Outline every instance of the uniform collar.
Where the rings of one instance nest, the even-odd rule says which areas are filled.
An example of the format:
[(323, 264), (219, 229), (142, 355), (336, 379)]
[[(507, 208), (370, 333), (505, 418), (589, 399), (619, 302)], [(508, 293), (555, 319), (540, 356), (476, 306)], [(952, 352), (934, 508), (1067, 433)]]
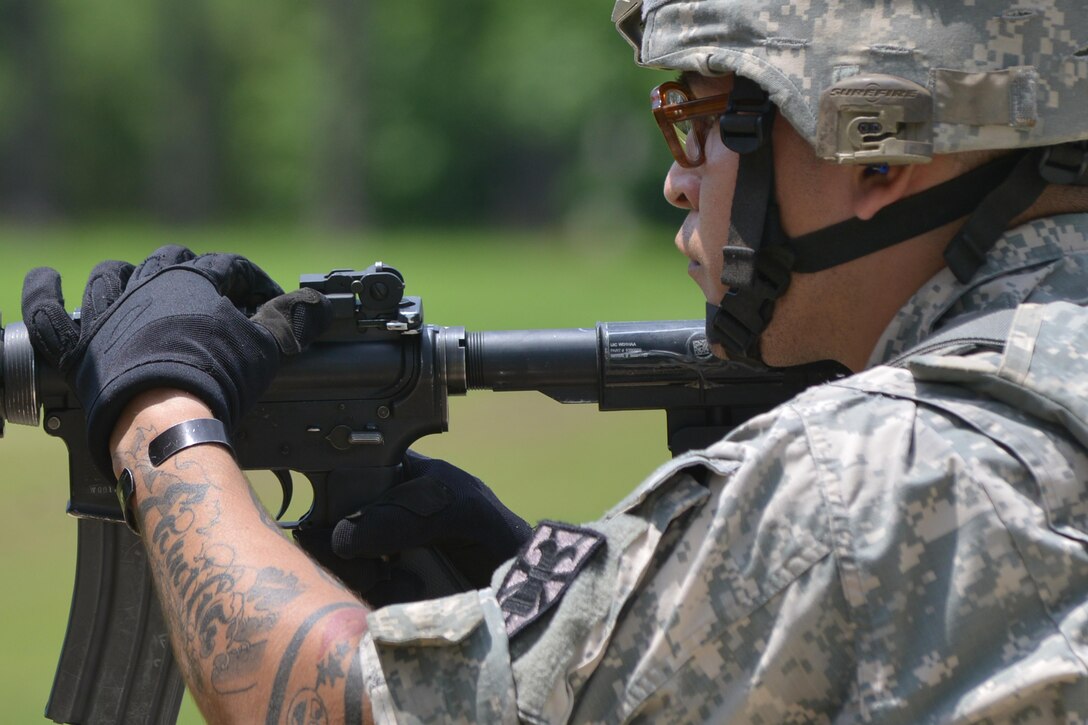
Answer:
[[(881, 336), (867, 364), (867, 368), (882, 364), (917, 345), (931, 335), (962, 317), (996, 309), (1011, 308), (1043, 293), (1054, 275), (1061, 277), (1077, 271), (1063, 269), (1062, 260), (1073, 255), (1088, 255), (1088, 214), (1066, 214), (1034, 220), (1005, 233), (990, 250), (983, 264), (967, 284), (959, 282), (948, 268), (942, 269), (920, 288), (896, 314)], [(1083, 290), (1084, 278), (1081, 272), (1076, 280)]]

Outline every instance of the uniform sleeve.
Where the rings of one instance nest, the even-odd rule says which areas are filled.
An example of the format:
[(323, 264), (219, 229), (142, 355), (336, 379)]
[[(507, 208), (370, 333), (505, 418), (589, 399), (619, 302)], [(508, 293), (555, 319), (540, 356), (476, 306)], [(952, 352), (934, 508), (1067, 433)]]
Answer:
[(370, 613), (368, 631), (361, 645), (362, 666), (375, 723), (515, 723), (517, 719), (507, 640), (501, 614), (491, 590), (485, 589), (425, 602), (385, 607)]
[(554, 609), (518, 629), (506, 604), (517, 561), (499, 569), (489, 589), (428, 603), (391, 607), (373, 613), (363, 659), (377, 722), (548, 722), (621, 720), (632, 717), (713, 720), (728, 712), (759, 713), (777, 723), (791, 712), (803, 719), (846, 690), (838, 675), (851, 669), (837, 659), (852, 657), (834, 564), (829, 554), (827, 516), (798, 421), (785, 414), (768, 417), (752, 426), (748, 440), (726, 441), (704, 453), (688, 455), (664, 465), (604, 519), (587, 525), (604, 543), (567, 583)]
[[(810, 454), (800, 418), (787, 409), (755, 421), (706, 452), (714, 467), (701, 483), (708, 496), (703, 504), (674, 522), (608, 638), (608, 643), (588, 679), (568, 681), (579, 689), (570, 720), (577, 722), (628, 721), (667, 722), (820, 722), (850, 699), (854, 672), (853, 634), (830, 540), (829, 516), (819, 472)], [(658, 505), (652, 496), (631, 510), (635, 514)]]
[[(580, 529), (601, 542), (572, 576), (560, 569), (543, 587), (555, 591), (558, 584), (563, 585), (553, 607), (526, 625), (523, 611), (510, 604), (518, 599), (512, 588), (522, 586), (527, 578), (515, 576), (518, 570), (533, 571), (533, 565), (522, 566), (522, 559), (539, 564), (539, 558), (531, 546), (496, 572), (491, 588), (432, 601), (387, 607), (371, 613), (361, 657), (376, 722), (413, 723), (551, 721), (565, 720), (573, 705), (573, 697), (557, 698), (558, 692), (568, 693), (568, 680), (588, 676), (631, 595), (654, 558), (668, 524), (706, 499), (706, 490), (687, 474), (666, 472), (663, 479), (636, 491), (630, 500), (641, 502), (653, 494), (654, 503), (639, 515), (620, 512)], [(537, 567), (530, 578), (539, 581), (548, 574)], [(507, 633), (517, 628), (513, 650)], [(666, 490), (661, 496), (654, 493), (660, 486)]]

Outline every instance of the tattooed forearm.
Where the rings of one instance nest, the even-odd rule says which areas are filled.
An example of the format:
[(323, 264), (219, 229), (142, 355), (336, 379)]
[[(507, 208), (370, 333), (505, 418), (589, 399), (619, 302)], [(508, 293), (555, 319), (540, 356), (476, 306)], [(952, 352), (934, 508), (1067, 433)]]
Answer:
[(146, 493), (139, 505), (140, 517), (147, 527), (147, 542), (163, 606), (186, 653), (194, 690), (209, 687), (218, 694), (240, 693), (252, 688), (260, 675), (267, 638), (277, 623), (280, 610), (304, 590), (297, 577), (274, 566), (256, 568), (240, 564), (234, 546), (213, 535), (220, 522), (219, 490), (199, 463), (190, 461), (159, 471), (146, 464), (138, 466)]
[[(322, 619), (335, 610), (345, 608), (347, 604), (333, 604), (319, 610), (310, 616), (295, 633), (279, 665), (273, 685), (266, 722), (273, 725), (280, 721), (280, 713), (283, 706), (289, 679), (300, 651), (312, 628)], [(299, 699), (297, 694), (294, 699)]]
[(161, 604), (169, 624), (174, 653), (205, 717), (211, 721), (296, 721), (300, 719), (351, 721), (368, 712), (358, 661), (359, 643), (366, 626), (366, 610), (360, 601), (292, 544), (268, 515), (226, 448), (200, 445), (180, 451), (156, 468), (148, 462), (147, 443), (161, 431), (179, 422), (211, 414), (203, 404), (181, 391), (160, 391), (144, 395), (110, 440), (116, 468), (127, 467), (134, 473), (136, 513)]
[[(273, 686), (266, 723), (272, 725), (285, 721), (289, 723), (319, 723), (330, 722), (325, 699), (331, 695), (339, 697), (338, 690), (343, 687), (344, 721), (348, 723), (362, 722), (362, 679), (358, 649), (354, 641), (366, 628), (365, 614), (357, 607), (344, 604), (331, 604), (314, 613), (299, 627), (281, 660)], [(299, 654), (306, 641), (318, 637), (316, 670), (295, 671)]]

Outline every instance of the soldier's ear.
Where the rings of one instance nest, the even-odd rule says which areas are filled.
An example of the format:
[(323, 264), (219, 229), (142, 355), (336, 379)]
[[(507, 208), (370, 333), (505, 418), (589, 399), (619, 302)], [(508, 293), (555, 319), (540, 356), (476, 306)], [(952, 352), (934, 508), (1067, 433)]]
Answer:
[(856, 167), (852, 176), (852, 202), (854, 215), (861, 220), (871, 219), (880, 210), (917, 191), (913, 188), (916, 182), (916, 165), (891, 166), (883, 164)]

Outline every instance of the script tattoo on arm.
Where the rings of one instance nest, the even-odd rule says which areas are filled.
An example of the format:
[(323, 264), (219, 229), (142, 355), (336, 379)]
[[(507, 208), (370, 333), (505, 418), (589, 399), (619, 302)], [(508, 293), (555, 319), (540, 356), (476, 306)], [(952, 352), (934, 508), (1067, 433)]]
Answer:
[[(197, 691), (208, 687), (218, 694), (240, 693), (253, 687), (262, 666), (268, 635), (275, 627), (281, 610), (305, 591), (296, 576), (275, 566), (251, 567), (241, 563), (228, 537), (213, 536), (222, 521), (217, 487), (198, 463), (188, 461), (177, 464), (177, 471), (155, 469), (145, 463), (138, 467), (146, 494), (139, 506), (142, 520), (150, 525), (145, 534), (164, 610), (188, 658), (189, 681)], [(154, 430), (140, 429), (137, 447), (156, 434)]]
[[(365, 722), (368, 718), (358, 646), (366, 627), (366, 608), (337, 581), (286, 540), (243, 479), (240, 485), (198, 454), (179, 454), (156, 470), (146, 461), (146, 443), (157, 435), (156, 427), (139, 427), (118, 455), (136, 473), (138, 516), (159, 598), (171, 630), (175, 653), (186, 679), (206, 718), (230, 720), (232, 711), (254, 720), (266, 706), (266, 723)], [(248, 710), (237, 709), (241, 703), (254, 703)]]

